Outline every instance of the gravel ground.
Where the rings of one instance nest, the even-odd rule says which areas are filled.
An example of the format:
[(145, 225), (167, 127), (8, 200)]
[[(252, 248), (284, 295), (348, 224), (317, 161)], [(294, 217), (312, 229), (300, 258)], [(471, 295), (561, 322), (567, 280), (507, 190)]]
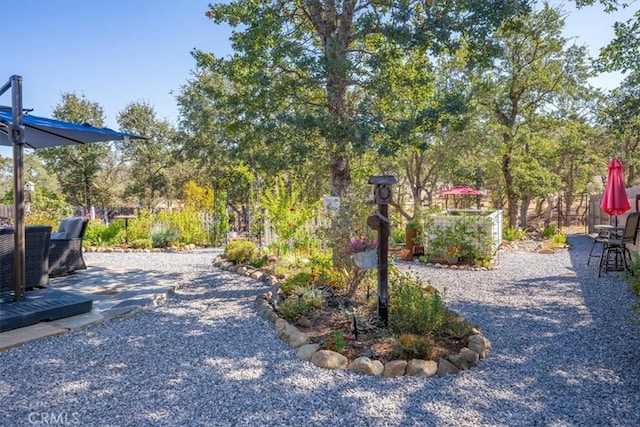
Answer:
[(396, 379), (374, 378), (351, 372), (323, 370), (294, 358), (294, 351), (278, 340), (272, 326), (258, 318), (251, 309), (256, 295), (265, 291), (264, 284), (211, 267), (214, 250), (198, 251), (188, 254), (86, 254), (88, 265), (130, 265), (156, 273), (180, 272), (180, 289), (161, 306), (84, 330), (28, 344), (0, 353), (0, 425), (9, 426), (57, 424), (91, 426), (211, 426), (248, 425), (301, 426), (324, 425), (377, 426), (431, 425), (454, 426), (557, 426), (640, 425), (640, 326), (631, 322), (633, 295), (617, 272), (598, 279), (595, 267), (585, 265), (591, 238), (584, 236), (570, 237), (572, 249), (551, 255), (522, 252), (501, 252), (499, 269), (481, 272), (437, 269), (402, 262), (400, 266), (446, 292), (446, 304), (480, 326), (494, 346), (487, 359), (474, 369), (458, 375), (424, 380), (406, 377)]

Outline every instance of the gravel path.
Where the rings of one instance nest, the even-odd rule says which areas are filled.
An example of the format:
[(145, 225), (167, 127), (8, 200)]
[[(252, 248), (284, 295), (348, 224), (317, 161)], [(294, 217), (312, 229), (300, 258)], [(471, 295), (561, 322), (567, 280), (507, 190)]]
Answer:
[(0, 353), (0, 426), (59, 424), (90, 426), (219, 426), (240, 425), (309, 426), (313, 425), (386, 426), (422, 425), (481, 426), (555, 426), (640, 425), (640, 325), (631, 323), (633, 297), (624, 280), (615, 272), (598, 280), (595, 266), (585, 266), (590, 237), (571, 237), (572, 249), (551, 255), (502, 252), (498, 270), (479, 272), (437, 269), (405, 263), (401, 266), (446, 292), (446, 304), (480, 326), (494, 345), (489, 357), (473, 370), (458, 375), (425, 380), (405, 377), (393, 379), (367, 377), (356, 373), (323, 370), (294, 358), (294, 351), (278, 340), (272, 326), (258, 318), (251, 309), (256, 295), (265, 291), (264, 284), (210, 267), (214, 251), (199, 251), (187, 254), (86, 254), (88, 265), (134, 265), (156, 274), (179, 272), (180, 289), (161, 306), (84, 330), (28, 344)]

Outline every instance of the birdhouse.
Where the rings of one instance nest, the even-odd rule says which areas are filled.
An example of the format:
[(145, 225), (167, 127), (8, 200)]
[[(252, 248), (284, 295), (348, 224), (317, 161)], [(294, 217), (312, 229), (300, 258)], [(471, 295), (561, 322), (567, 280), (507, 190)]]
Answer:
[(389, 205), (392, 201), (392, 191), (391, 186), (397, 182), (394, 176), (383, 175), (385, 176), (374, 176), (369, 179), (368, 183), (375, 185), (374, 190), (374, 203), (378, 205)]
[(34, 192), (35, 190), (35, 186), (33, 182), (27, 181), (24, 185), (24, 191), (27, 192)]

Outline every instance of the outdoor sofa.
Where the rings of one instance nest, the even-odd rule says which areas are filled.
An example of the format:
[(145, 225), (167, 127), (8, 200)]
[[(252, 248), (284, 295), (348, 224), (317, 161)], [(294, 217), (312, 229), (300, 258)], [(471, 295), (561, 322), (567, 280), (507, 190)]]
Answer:
[[(49, 266), (48, 262), (49, 252), (49, 242), (52, 228), (49, 226), (33, 225), (25, 227), (25, 286), (27, 290), (37, 287), (44, 287), (48, 285), (49, 281)], [(0, 228), (0, 291), (5, 292), (9, 292), (14, 290), (14, 230), (10, 227)]]
[(86, 265), (82, 253), (82, 243), (86, 230), (88, 221), (80, 217), (68, 217), (60, 221), (58, 231), (51, 234), (49, 253), (49, 277), (55, 277), (62, 276), (74, 273), (77, 270), (86, 269)]

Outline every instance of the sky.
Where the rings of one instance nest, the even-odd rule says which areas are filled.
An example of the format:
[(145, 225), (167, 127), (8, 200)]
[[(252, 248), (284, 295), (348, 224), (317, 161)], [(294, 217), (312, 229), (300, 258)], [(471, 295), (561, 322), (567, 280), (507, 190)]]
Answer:
[[(178, 110), (175, 98), (195, 67), (191, 52), (195, 49), (212, 52), (219, 57), (231, 54), (229, 38), (231, 31), (230, 27), (217, 25), (205, 16), (210, 0), (0, 0), (0, 86), (13, 74), (23, 76), (23, 107), (34, 109), (32, 114), (50, 118), (63, 93), (70, 92), (85, 96), (87, 100), (98, 103), (105, 111), (107, 126), (118, 130), (116, 116), (131, 102), (143, 101), (154, 107), (157, 117), (177, 124)], [(637, 0), (633, 0), (631, 8), (613, 15), (604, 13), (600, 4), (577, 12), (570, 0), (551, 0), (552, 6), (561, 6), (570, 14), (566, 19), (565, 37), (575, 38), (576, 44), (588, 46), (593, 56), (613, 38), (612, 22), (630, 18), (638, 7)], [(607, 89), (618, 86), (620, 75), (607, 75), (593, 80), (592, 84)], [(10, 105), (10, 94), (0, 95), (0, 105)]]

